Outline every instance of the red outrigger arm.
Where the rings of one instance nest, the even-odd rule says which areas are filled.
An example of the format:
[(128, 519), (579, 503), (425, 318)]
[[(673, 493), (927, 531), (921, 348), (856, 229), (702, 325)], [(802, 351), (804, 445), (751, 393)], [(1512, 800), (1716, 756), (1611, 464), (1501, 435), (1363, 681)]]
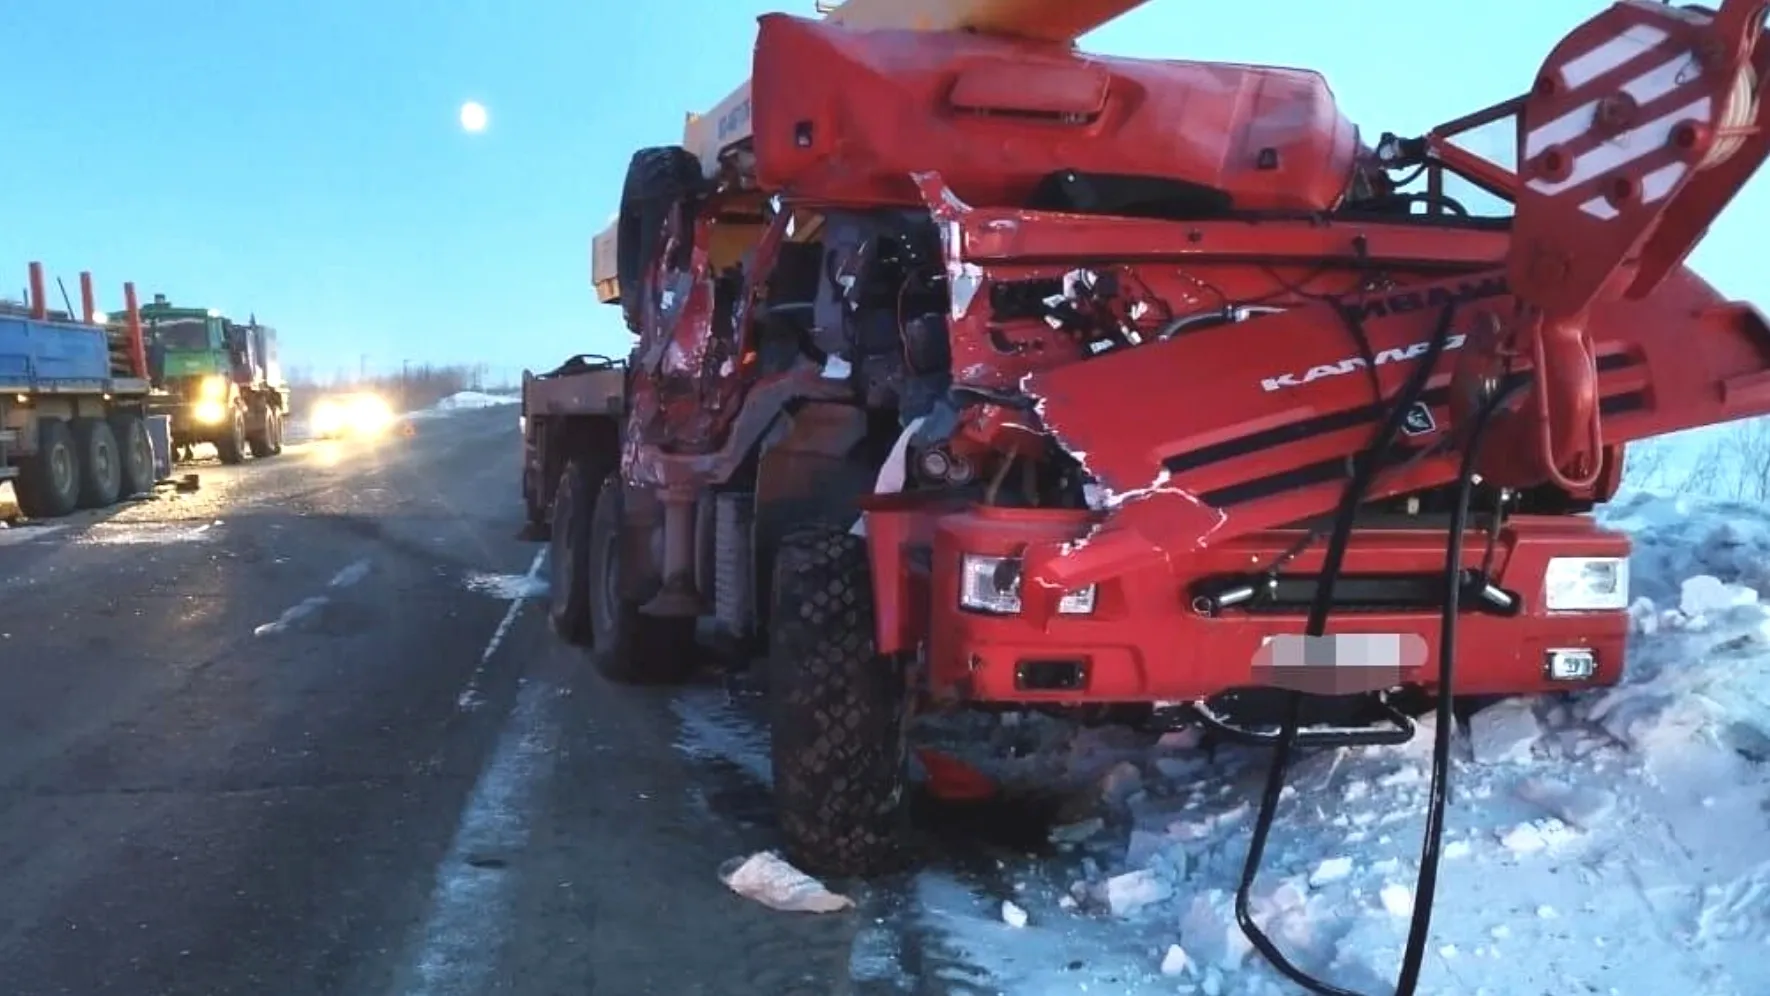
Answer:
[[(1724, 302), (1681, 262), (1770, 151), (1770, 103), (1759, 100), (1758, 81), (1770, 75), (1770, 47), (1762, 27), (1768, 0), (1726, 0), (1717, 14), (1624, 0), (1574, 30), (1550, 55), (1531, 94), (1509, 103), (1518, 115), (1520, 175), (1485, 165), (1486, 175), (1515, 194), (1515, 221), (1504, 269), (1219, 326), (1028, 376), (1021, 387), (1037, 400), (1042, 423), (1106, 490), (1108, 515), (1083, 539), (1026, 551), (1022, 611), (1041, 619), (1061, 594), (1136, 566), (1245, 534), (1326, 514), (1337, 504), (1350, 461), (1369, 444), (1377, 423), (1443, 321), (1452, 322), (1443, 357), (1407, 433), (1400, 460), (1379, 476), (1370, 499), (1450, 484), (1459, 472), (1455, 426), (1495, 385), (1519, 387), (1523, 397), (1495, 415), (1480, 470), (1495, 485), (1523, 487), (1550, 481), (1576, 493), (1591, 488), (1622, 443), (1707, 424), (1770, 413), (1770, 326), (1751, 305)], [(1356, 337), (1368, 342), (1382, 399), (1375, 398)], [(1350, 243), (1360, 226), (1340, 223)], [(1136, 397), (1135, 407), (1102, 402)]]
[(1759, 81), (1770, 74), (1770, 44), (1764, 44), (1765, 0), (1726, 0), (1715, 15), (1643, 0), (1627, 0), (1577, 28), (1552, 51), (1519, 115), (1520, 173), (1508, 277), (1520, 304), (1515, 344), (1540, 374), (1532, 399), (1537, 428), (1534, 445), (1540, 477), (1572, 490), (1590, 486), (1598, 476), (1603, 445), (1588, 310), (1606, 296), (1634, 301), (1650, 293), (1679, 265), (1762, 162), (1770, 145), (1770, 104), (1758, 100)]

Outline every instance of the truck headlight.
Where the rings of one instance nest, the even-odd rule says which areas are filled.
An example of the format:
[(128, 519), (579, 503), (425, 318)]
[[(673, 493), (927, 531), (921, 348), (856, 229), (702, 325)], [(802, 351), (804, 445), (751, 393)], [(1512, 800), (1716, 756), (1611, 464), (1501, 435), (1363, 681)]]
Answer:
[(227, 382), (224, 377), (217, 375), (210, 375), (203, 378), (199, 385), (198, 392), (198, 397), (203, 400), (220, 400), (227, 394)]
[(196, 421), (203, 424), (217, 424), (224, 420), (227, 411), (220, 401), (214, 400), (204, 400), (196, 403), (193, 407), (193, 415)]
[(1547, 608), (1551, 611), (1574, 611), (1619, 610), (1628, 607), (1629, 577), (1628, 561), (1624, 558), (1602, 557), (1556, 557), (1550, 559), (1545, 572), (1544, 585)]
[[(959, 599), (961, 608), (976, 612), (1005, 615), (1017, 614), (1021, 608), (1020, 592), (1021, 566), (1019, 558), (969, 554), (962, 554)], [(1094, 610), (1097, 586), (1090, 586), (1067, 593), (1058, 601), (1057, 612), (1064, 615), (1090, 615)]]

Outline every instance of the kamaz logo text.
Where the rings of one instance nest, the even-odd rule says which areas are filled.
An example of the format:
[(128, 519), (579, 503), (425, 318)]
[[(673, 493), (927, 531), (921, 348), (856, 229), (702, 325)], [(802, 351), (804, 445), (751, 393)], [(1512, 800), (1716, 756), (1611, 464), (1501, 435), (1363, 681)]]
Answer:
[[(1365, 359), (1359, 355), (1335, 362), (1314, 366), (1303, 372), (1264, 378), (1261, 382), (1263, 390), (1269, 392), (1305, 385), (1323, 379), (1352, 373), (1365, 368)], [(1381, 350), (1373, 358), (1376, 366), (1416, 360), (1426, 355), (1430, 348), (1430, 342), (1420, 342), (1403, 347)], [(1452, 334), (1445, 338), (1444, 351), (1460, 348), (1465, 343), (1466, 335)]]

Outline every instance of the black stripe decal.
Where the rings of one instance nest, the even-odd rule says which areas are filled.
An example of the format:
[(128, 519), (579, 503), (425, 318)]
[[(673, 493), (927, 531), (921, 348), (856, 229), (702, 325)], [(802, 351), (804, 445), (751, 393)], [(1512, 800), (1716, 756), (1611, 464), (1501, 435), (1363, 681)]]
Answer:
[[(1267, 498), (1285, 492), (1344, 479), (1349, 473), (1349, 460), (1333, 459), (1312, 464), (1266, 477), (1225, 487), (1199, 495), (1206, 504), (1220, 509)], [(1643, 392), (1630, 392), (1601, 399), (1600, 413), (1607, 416), (1640, 410), (1646, 407), (1646, 398)], [(1398, 447), (1392, 449), (1382, 462), (1383, 470), (1404, 463), (1422, 448)]]
[[(1180, 474), (1226, 460), (1379, 421), (1387, 411), (1386, 404), (1370, 404), (1266, 430), (1166, 458), (1161, 466), (1171, 474)], [(1611, 354), (1600, 358), (1597, 365), (1600, 373), (1611, 372), (1636, 365), (1633, 358), (1625, 354)], [(1449, 402), (1449, 385), (1424, 391), (1421, 400), (1434, 408)], [(1530, 377), (1526, 372), (1510, 375), (1503, 386), (1507, 390)]]

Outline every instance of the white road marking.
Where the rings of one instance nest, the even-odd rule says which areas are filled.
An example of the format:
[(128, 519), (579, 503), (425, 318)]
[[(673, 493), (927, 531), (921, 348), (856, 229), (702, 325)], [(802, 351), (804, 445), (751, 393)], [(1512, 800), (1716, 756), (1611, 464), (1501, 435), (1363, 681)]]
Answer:
[(337, 573), (329, 583), (329, 587), (336, 588), (348, 587), (355, 584), (368, 574), (372, 563), (367, 559), (361, 559), (348, 565)]
[[(254, 628), (254, 636), (265, 636), (284, 632), (295, 623), (321, 609), (330, 601), (328, 595), (311, 596), (287, 610), (275, 621)], [(339, 570), (328, 583), (328, 588), (338, 589), (354, 585), (369, 573), (372, 563), (367, 559), (360, 559)]]
[(528, 814), (535, 798), (552, 773), (555, 724), (548, 707), (558, 699), (552, 687), (533, 681), (522, 689), (492, 757), (480, 776), (465, 807), (449, 853), (438, 870), (418, 950), (402, 992), (412, 996), (442, 996), (446, 994), (480, 994), (489, 991), (489, 977), (509, 939), (513, 921), (512, 876), (506, 866), (526, 844), (529, 836)]
[(291, 626), (322, 608), (329, 600), (323, 596), (315, 596), (306, 599), (286, 610), (274, 621), (254, 627), (253, 636), (263, 636), (279, 634), (286, 631)]
[(500, 645), (535, 588), (536, 579), (547, 555), (547, 548), (543, 547), (536, 554), (524, 578), (523, 594), (513, 598), (505, 615), (491, 637), (483, 652), (479, 662), (457, 700), (457, 707), (465, 712), (479, 708), (485, 702), (481, 686), (487, 666)]

